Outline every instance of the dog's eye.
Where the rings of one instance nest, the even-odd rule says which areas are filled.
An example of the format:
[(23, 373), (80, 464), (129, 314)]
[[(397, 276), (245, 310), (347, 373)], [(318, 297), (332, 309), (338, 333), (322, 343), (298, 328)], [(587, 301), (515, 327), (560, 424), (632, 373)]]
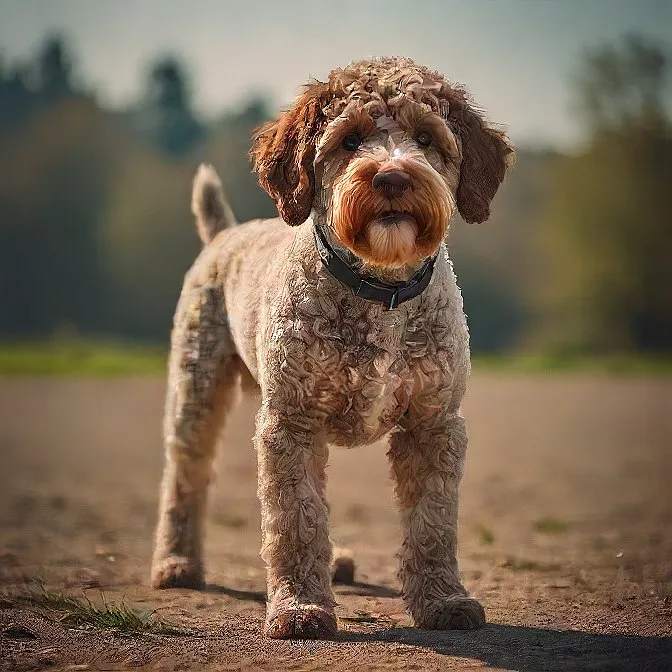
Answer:
[(432, 144), (433, 138), (431, 134), (427, 131), (423, 131), (416, 136), (416, 141), (420, 146), (424, 147), (428, 147)]
[(344, 137), (342, 141), (342, 147), (346, 150), (352, 152), (356, 151), (360, 146), (362, 141), (360, 137), (357, 133), (351, 133)]

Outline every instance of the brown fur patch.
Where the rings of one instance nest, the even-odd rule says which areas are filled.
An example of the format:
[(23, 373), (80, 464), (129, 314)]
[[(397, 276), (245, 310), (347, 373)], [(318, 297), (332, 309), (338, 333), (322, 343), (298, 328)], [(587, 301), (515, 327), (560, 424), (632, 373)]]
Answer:
[(315, 189), (314, 169), (313, 165), (317, 140), (325, 119), (322, 108), (329, 93), (328, 85), (318, 82), (309, 85), (293, 106), (278, 119), (264, 125), (256, 131), (250, 153), (255, 170), (259, 173), (260, 184), (274, 200), (282, 219), (290, 225), (299, 225), (309, 217)]
[(470, 106), (465, 105), (450, 117), (462, 142), (463, 154), (460, 175), (460, 180), (457, 191), (457, 205), (461, 216), (469, 223), (478, 223), (488, 220), (490, 213), (490, 204), (504, 178), (507, 169), (514, 161), (514, 152), (503, 132), (489, 127), (480, 115)]

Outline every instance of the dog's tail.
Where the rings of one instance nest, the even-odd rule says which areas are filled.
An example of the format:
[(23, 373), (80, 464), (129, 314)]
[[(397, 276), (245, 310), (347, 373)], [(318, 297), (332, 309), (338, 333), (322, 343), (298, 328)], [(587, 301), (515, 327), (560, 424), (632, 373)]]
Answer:
[(207, 164), (201, 164), (194, 178), (191, 207), (196, 220), (196, 224), (199, 236), (204, 244), (208, 244), (221, 230), (235, 226), (237, 222), (233, 213), (224, 196), (220, 179), (213, 167)]

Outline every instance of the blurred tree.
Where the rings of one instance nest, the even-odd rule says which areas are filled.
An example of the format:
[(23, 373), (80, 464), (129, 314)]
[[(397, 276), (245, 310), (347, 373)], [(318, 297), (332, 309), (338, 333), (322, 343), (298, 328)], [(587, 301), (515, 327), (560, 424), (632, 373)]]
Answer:
[(271, 117), (266, 102), (260, 98), (253, 98), (239, 109), (228, 112), (213, 126), (208, 142), (203, 145), (196, 154), (196, 160), (211, 163), (216, 167), (222, 181), (224, 190), (238, 220), (242, 222), (253, 218), (278, 216), (273, 202), (259, 186), (256, 174), (252, 173), (248, 156), (253, 129)]
[(657, 125), (666, 118), (666, 99), (669, 58), (662, 48), (637, 35), (627, 35), (619, 45), (607, 45), (590, 51), (586, 54), (583, 68), (577, 74), (575, 80), (575, 105), (591, 133), (598, 135), (607, 132), (621, 132), (630, 126)]
[(261, 97), (253, 98), (239, 110), (226, 115), (216, 125), (212, 142), (192, 111), (190, 88), (183, 66), (174, 59), (162, 59), (151, 69), (144, 108), (127, 112), (110, 112), (100, 109), (94, 98), (84, 95), (73, 81), (74, 66), (64, 39), (49, 38), (31, 61), (19, 64), (9, 71), (0, 64), (0, 335), (47, 337), (66, 326), (82, 333), (166, 341), (183, 274), (198, 252), (199, 245), (189, 208), (191, 183), (198, 161), (211, 159), (225, 175), (225, 185), (240, 219), (272, 215), (275, 210), (251, 173), (247, 157), (251, 129), (268, 118), (267, 105)]
[(462, 292), (470, 330), (472, 350), (477, 353), (497, 353), (522, 345), (521, 341), (528, 327), (532, 288), (538, 284), (547, 269), (538, 252), (535, 235), (544, 212), (550, 188), (550, 169), (556, 160), (556, 155), (551, 151), (518, 149), (515, 169), (507, 176), (492, 205), (492, 214), (488, 222), (475, 226), (468, 225), (458, 217), (451, 225), (448, 242)]
[(566, 348), (593, 351), (640, 349), (646, 351), (672, 351), (672, 283), (668, 278), (670, 264), (668, 191), (672, 180), (672, 125), (665, 104), (669, 58), (661, 48), (636, 37), (627, 37), (618, 47), (610, 46), (588, 53), (578, 80), (577, 95), (591, 141), (580, 154), (559, 158), (554, 171), (544, 241), (549, 267), (548, 280), (539, 295), (540, 310), (546, 318), (540, 337), (544, 343)]
[(520, 295), (513, 290), (500, 269), (485, 262), (481, 255), (473, 256), (459, 252), (454, 253), (456, 274), (463, 294), (463, 301), (470, 334), (470, 345), (472, 352), (480, 354), (492, 354), (513, 348), (516, 344), (523, 326), (525, 317)]
[(184, 274), (198, 254), (200, 246), (190, 211), (190, 197), (193, 166), (190, 161), (167, 161), (159, 152), (137, 145), (126, 150), (110, 183), (110, 204), (103, 214), (101, 224), (101, 264), (106, 280), (104, 331), (152, 341), (167, 341)]
[(164, 152), (173, 157), (185, 156), (205, 136), (205, 129), (197, 119), (193, 110), (190, 87), (185, 67), (174, 57), (166, 57), (155, 62), (149, 73), (145, 100), (137, 114), (140, 131), (148, 135)]
[(18, 127), (29, 122), (34, 114), (48, 106), (67, 98), (93, 99), (74, 83), (73, 76), (74, 70), (67, 41), (62, 36), (52, 35), (45, 40), (35, 57), (29, 62), (20, 64), (9, 70), (0, 66), (0, 143), (3, 135), (13, 131)]
[(0, 329), (4, 334), (42, 336), (48, 335), (64, 323), (73, 323), (83, 332), (96, 333), (104, 309), (101, 299), (103, 286), (99, 268), (101, 255), (98, 239), (98, 221), (106, 201), (106, 186), (119, 146), (119, 135), (94, 102), (72, 98), (56, 103), (35, 114), (20, 130), (5, 140), (0, 161), (0, 290), (3, 306), (0, 316)]
[(36, 106), (36, 95), (31, 92), (26, 84), (24, 73), (19, 69), (5, 72), (0, 78), (0, 147), (4, 136), (28, 118), (29, 114)]
[(37, 83), (41, 97), (44, 102), (53, 102), (73, 94), (74, 92), (71, 79), (72, 64), (64, 38), (60, 36), (52, 36), (46, 40), (41, 49), (37, 61)]

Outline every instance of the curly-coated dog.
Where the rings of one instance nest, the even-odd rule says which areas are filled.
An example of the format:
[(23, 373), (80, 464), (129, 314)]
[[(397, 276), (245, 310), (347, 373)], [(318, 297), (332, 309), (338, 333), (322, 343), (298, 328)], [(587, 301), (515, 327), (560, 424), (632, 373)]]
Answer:
[(403, 524), (403, 542), (399, 555), (402, 596), (415, 625), (427, 629), (476, 628), (485, 622), (484, 608), (462, 587), (456, 561), (458, 493), (468, 439), (460, 408), (470, 370), (468, 336), (462, 301), (445, 245), (449, 223), (456, 209), (468, 223), (487, 220), (490, 203), (515, 155), (504, 133), (488, 125), (462, 88), (404, 57), (359, 62), (331, 72), (326, 83), (312, 81), (288, 111), (255, 132), (251, 153), (260, 182), (276, 203), (281, 218), (236, 225), (214, 169), (202, 165), (195, 179), (192, 205), (204, 248), (186, 277), (174, 320), (165, 419), (166, 461), (152, 574), (154, 587), (200, 587), (203, 583), (202, 547), (204, 514), (217, 434), (231, 406), (238, 383), (256, 381), (262, 397), (254, 441), (258, 458), (258, 492), (262, 514), (262, 556), (268, 567), (266, 635), (276, 638), (331, 637), (337, 628), (330, 577), (331, 548), (325, 478), (329, 444), (351, 447), (369, 444), (389, 435), (389, 458)]

